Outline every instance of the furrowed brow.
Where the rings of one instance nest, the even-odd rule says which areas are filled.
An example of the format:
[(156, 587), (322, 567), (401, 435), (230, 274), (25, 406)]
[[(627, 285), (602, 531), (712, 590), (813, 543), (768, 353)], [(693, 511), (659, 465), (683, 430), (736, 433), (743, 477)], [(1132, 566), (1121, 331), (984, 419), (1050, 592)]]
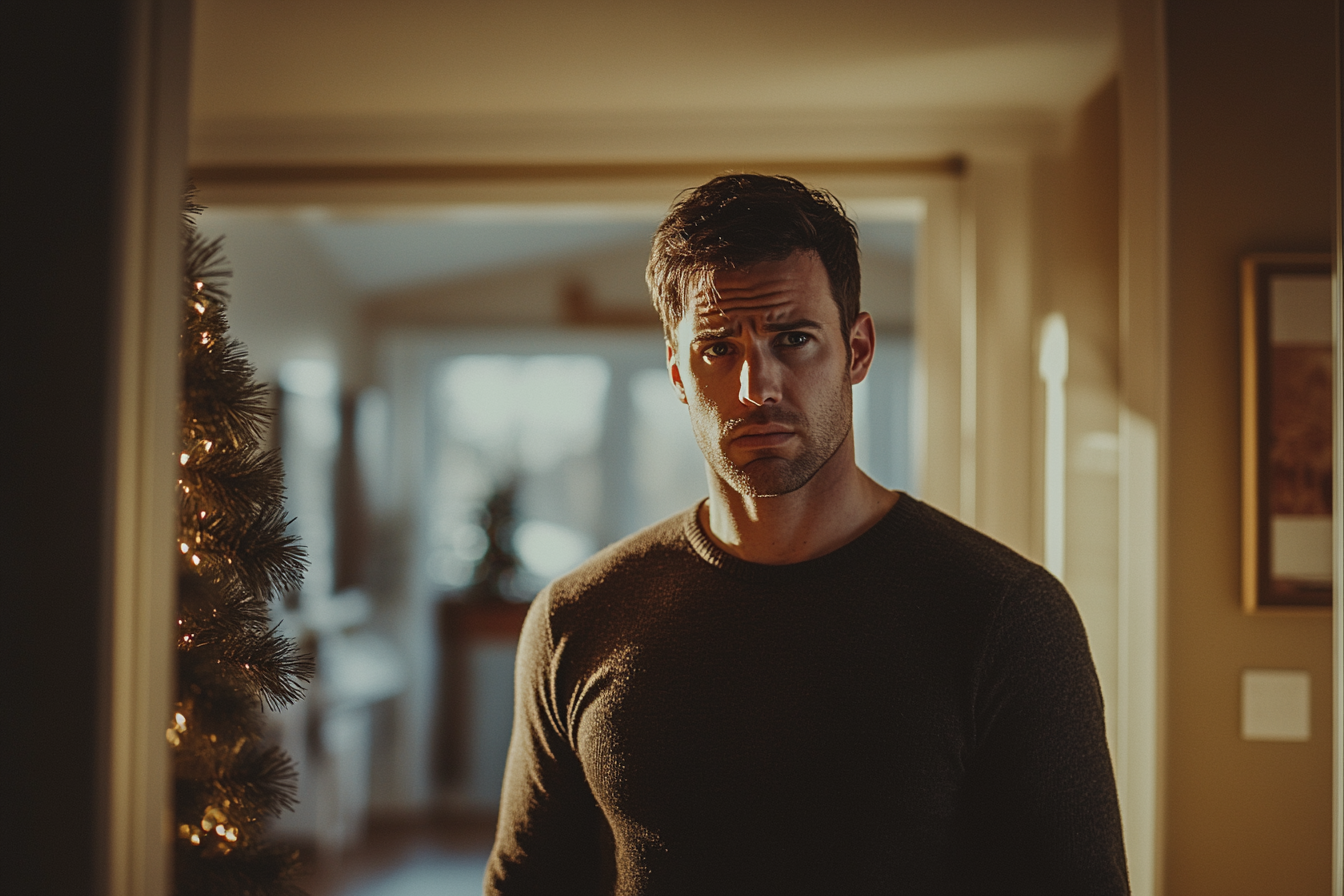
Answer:
[(800, 319), (793, 321), (785, 321), (769, 323), (764, 324), (762, 328), (765, 332), (779, 332), (808, 329), (821, 331), (824, 325), (816, 321), (809, 319)]
[(695, 332), (692, 337), (692, 342), (700, 342), (721, 339), (734, 335), (739, 331), (740, 327), (730, 326), (700, 329)]

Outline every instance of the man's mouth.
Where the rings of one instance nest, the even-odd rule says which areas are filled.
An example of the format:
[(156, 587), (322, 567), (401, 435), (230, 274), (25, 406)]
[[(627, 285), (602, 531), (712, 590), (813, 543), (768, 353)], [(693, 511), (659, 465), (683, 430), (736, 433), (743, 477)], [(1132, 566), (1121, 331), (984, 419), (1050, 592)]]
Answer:
[(740, 448), (751, 449), (779, 447), (787, 443), (795, 434), (792, 430), (782, 427), (747, 427), (732, 438), (732, 446)]
[(785, 444), (796, 435), (796, 415), (781, 409), (770, 408), (758, 410), (744, 418), (730, 421), (726, 428), (728, 440), (734, 447), (744, 449), (760, 449), (778, 447)]

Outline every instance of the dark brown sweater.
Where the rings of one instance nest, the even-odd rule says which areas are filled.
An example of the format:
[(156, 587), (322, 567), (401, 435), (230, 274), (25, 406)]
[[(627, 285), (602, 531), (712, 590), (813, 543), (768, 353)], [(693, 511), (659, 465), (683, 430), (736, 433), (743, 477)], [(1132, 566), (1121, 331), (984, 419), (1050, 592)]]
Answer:
[(1000, 893), (1120, 894), (1129, 891), (1116, 793), (1105, 737), (1101, 697), (1080, 617), (1063, 587), (1039, 566), (905, 494), (887, 516), (853, 542), (823, 557), (783, 567), (745, 563), (716, 549), (689, 510), (610, 547), (542, 592), (529, 612), (517, 658), (514, 724), (496, 841), (485, 880), (486, 894), (725, 894)]

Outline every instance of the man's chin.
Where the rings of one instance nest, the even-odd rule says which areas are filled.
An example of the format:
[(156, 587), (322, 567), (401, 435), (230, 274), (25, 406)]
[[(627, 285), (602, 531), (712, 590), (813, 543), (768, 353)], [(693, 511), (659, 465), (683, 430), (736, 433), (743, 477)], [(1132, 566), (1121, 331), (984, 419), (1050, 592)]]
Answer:
[(746, 497), (759, 498), (779, 497), (796, 491), (808, 483), (816, 472), (799, 470), (792, 459), (772, 456), (756, 458), (740, 466), (731, 464), (731, 474), (725, 477), (734, 489)]

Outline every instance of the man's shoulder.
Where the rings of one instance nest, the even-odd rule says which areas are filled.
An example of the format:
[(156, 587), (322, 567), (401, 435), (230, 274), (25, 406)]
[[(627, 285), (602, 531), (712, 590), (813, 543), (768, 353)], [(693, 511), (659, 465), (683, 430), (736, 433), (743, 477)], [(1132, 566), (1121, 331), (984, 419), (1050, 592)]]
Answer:
[(917, 575), (961, 581), (979, 588), (1014, 585), (1032, 590), (1062, 590), (1055, 578), (1045, 569), (1010, 546), (930, 505), (903, 494), (893, 509), (892, 518), (897, 524), (885, 529), (895, 548), (907, 562), (906, 567)]
[(696, 560), (685, 533), (687, 524), (695, 510), (691, 508), (649, 526), (602, 549), (571, 571), (555, 579), (543, 593), (553, 609), (571, 605), (612, 589), (627, 591), (632, 582), (653, 581), (659, 577), (672, 574)]

